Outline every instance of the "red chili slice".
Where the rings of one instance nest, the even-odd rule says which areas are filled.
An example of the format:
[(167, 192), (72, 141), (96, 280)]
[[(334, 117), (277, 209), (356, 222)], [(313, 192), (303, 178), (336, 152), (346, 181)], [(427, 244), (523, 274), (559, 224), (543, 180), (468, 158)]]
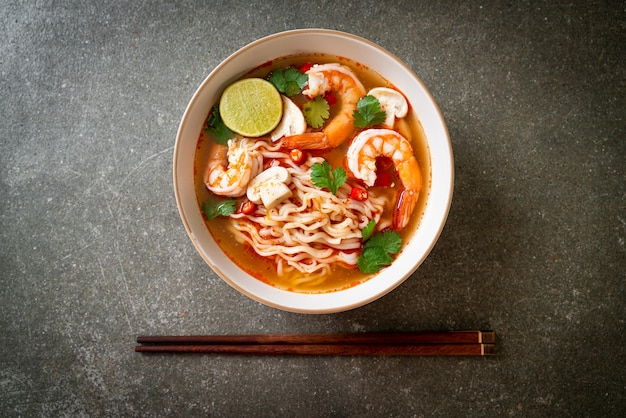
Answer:
[(387, 157), (377, 157), (376, 160), (376, 168), (378, 172), (390, 169), (393, 165), (393, 161), (391, 158)]
[(254, 213), (257, 209), (257, 205), (253, 202), (249, 200), (247, 200), (241, 204), (240, 212), (246, 215), (250, 215)]
[(306, 73), (313, 65), (312, 63), (308, 62), (307, 62), (303, 64), (299, 68), (302, 73)]
[(324, 96), (329, 106), (332, 106), (337, 103), (337, 101), (336, 96), (331, 92), (329, 92)]
[(390, 171), (377, 171), (377, 177), (375, 182), (374, 185), (378, 187), (387, 187), (391, 186), (392, 182), (392, 177)]
[(356, 200), (360, 201), (364, 201), (368, 199), (368, 193), (366, 190), (356, 187), (352, 187), (350, 194), (350, 198)]
[(292, 149), (289, 153), (290, 158), (295, 164), (299, 165), (303, 164), (306, 160), (307, 158), (306, 153), (299, 149)]

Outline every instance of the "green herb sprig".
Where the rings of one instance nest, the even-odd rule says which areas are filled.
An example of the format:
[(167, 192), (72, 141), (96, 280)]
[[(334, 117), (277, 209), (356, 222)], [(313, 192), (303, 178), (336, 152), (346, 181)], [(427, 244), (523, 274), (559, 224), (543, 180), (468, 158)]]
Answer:
[(298, 68), (292, 67), (285, 68), (277, 68), (271, 72), (267, 80), (274, 85), (278, 91), (290, 97), (300, 93), (308, 81), (308, 75), (302, 73)]
[(368, 223), (363, 229), (361, 232), (363, 242), (367, 241), (374, 233), (374, 232), (376, 225), (376, 221), (373, 219), (368, 222)]
[(233, 133), (223, 122), (220, 115), (219, 110), (219, 106), (216, 104), (212, 109), (210, 113), (207, 118), (207, 130), (213, 135), (216, 142), (223, 145), (227, 145), (228, 141), (234, 137)]
[(379, 100), (375, 97), (370, 95), (361, 98), (357, 103), (357, 109), (353, 111), (354, 123), (357, 128), (366, 128), (384, 122), (386, 117), (386, 112), (381, 109)]
[(220, 216), (228, 216), (235, 212), (236, 210), (237, 201), (234, 199), (225, 199), (219, 198), (214, 195), (212, 195), (203, 203), (202, 208), (207, 220), (211, 220)]
[(364, 243), (362, 252), (357, 261), (357, 265), (361, 272), (369, 274), (378, 272), (381, 269), (391, 264), (394, 260), (393, 255), (397, 254), (400, 250), (402, 245), (402, 239), (397, 231), (388, 230), (371, 235), (373, 230), (372, 221), (362, 230)]
[(314, 100), (310, 100), (303, 105), (302, 111), (308, 125), (316, 129), (321, 128), (330, 115), (330, 107), (327, 101), (321, 96), (317, 96)]
[(347, 176), (346, 172), (343, 168), (339, 167), (332, 170), (330, 164), (326, 161), (319, 163), (315, 163), (311, 168), (311, 180), (317, 187), (324, 188), (328, 188), (335, 196), (340, 186), (344, 184), (347, 180)]

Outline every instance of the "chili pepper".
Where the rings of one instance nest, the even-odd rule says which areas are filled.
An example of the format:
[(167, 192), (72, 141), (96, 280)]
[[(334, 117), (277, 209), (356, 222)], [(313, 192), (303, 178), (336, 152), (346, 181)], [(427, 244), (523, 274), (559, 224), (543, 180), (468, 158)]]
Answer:
[(377, 172), (377, 177), (374, 186), (381, 187), (387, 187), (391, 186), (392, 182), (392, 177), (390, 171), (384, 171), (380, 172)]
[(329, 92), (324, 96), (329, 106), (333, 106), (337, 101), (336, 96), (331, 92)]
[(306, 161), (307, 157), (306, 155), (302, 150), (298, 149), (292, 149), (289, 153), (290, 158), (295, 164), (299, 165), (303, 164)]
[(391, 158), (387, 157), (377, 157), (376, 160), (376, 169), (378, 172), (390, 169), (393, 165), (393, 161)]
[(313, 65), (312, 63), (308, 62), (307, 62), (303, 64), (299, 68), (302, 73), (306, 73)]
[(247, 201), (243, 202), (240, 208), (240, 212), (246, 215), (250, 215), (254, 213), (257, 209), (257, 205), (253, 202), (249, 200), (245, 200)]
[(350, 198), (356, 200), (360, 201), (364, 201), (368, 199), (368, 193), (366, 190), (356, 187), (352, 187), (350, 194)]

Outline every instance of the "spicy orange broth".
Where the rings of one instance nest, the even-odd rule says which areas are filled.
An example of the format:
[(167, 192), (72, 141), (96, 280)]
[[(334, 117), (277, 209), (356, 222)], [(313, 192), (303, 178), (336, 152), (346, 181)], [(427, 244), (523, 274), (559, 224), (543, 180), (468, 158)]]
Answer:
[[(304, 273), (296, 272), (279, 276), (274, 261), (257, 255), (252, 248), (238, 242), (226, 226), (229, 221), (227, 217), (220, 217), (205, 222), (210, 232), (222, 250), (234, 263), (254, 277), (273, 286), (286, 290), (303, 293), (315, 293), (336, 291), (357, 285), (371, 278), (374, 274), (363, 274), (356, 268), (348, 268), (339, 264), (333, 266), (332, 271), (321, 284), (310, 286), (300, 286), (295, 288), (291, 280), (294, 274), (299, 277)], [(422, 218), (431, 184), (431, 172), (430, 155), (422, 127), (409, 102), (409, 115), (403, 119), (409, 123), (404, 125), (403, 133), (406, 137), (407, 124), (412, 138), (411, 142), (419, 164), (423, 180), (421, 193), (410, 223), (400, 233), (404, 243), (408, 242)], [(298, 67), (306, 62), (319, 63), (338, 62), (351, 68), (360, 80), (367, 91), (374, 87), (394, 87), (388, 81), (372, 70), (349, 59), (321, 54), (312, 55), (308, 54), (286, 57), (268, 62), (248, 72), (241, 77), (258, 77), (265, 78), (274, 68), (290, 66)], [(196, 194), (200, 208), (210, 194), (203, 182), (209, 148), (212, 141), (211, 135), (203, 129), (199, 136), (194, 162), (194, 178)], [(339, 146), (322, 156), (334, 167), (341, 167), (350, 139)], [(376, 187), (368, 189), (370, 193), (394, 193), (401, 187), (396, 177), (394, 189)], [(395, 198), (392, 198), (390, 207), (385, 209), (385, 216), (390, 216)], [(303, 99), (291, 98), (297, 103), (301, 104)], [(329, 120), (333, 117), (332, 106)], [(206, 109), (208, 114), (211, 109)]]

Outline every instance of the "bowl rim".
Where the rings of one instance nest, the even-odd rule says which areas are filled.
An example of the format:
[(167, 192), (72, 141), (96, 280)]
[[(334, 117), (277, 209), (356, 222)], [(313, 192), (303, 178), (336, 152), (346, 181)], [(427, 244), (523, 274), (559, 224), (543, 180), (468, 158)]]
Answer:
[[(179, 214), (188, 235), (197, 251), (208, 265), (219, 277), (236, 290), (252, 299), (265, 305), (285, 311), (309, 314), (323, 314), (341, 312), (357, 308), (373, 302), (395, 289), (416, 271), (435, 245), (445, 225), (450, 210), (454, 185), (454, 171), (452, 147), (448, 131), (441, 111), (430, 92), (419, 77), (405, 63), (392, 53), (374, 42), (350, 33), (335, 30), (315, 28), (311, 29), (296, 29), (275, 33), (258, 39), (243, 46), (220, 62), (204, 79), (196, 89), (183, 114), (177, 132), (173, 155), (173, 177), (175, 197)], [(365, 282), (348, 289), (322, 293), (297, 293), (279, 289), (250, 276), (233, 263), (241, 275), (250, 277), (255, 281), (242, 285), (228, 275), (203, 248), (191, 227), (190, 214), (188, 214), (181, 196), (181, 183), (179, 162), (183, 135), (191, 114), (205, 89), (216, 75), (235, 60), (257, 46), (285, 38), (299, 35), (340, 37), (347, 41), (363, 45), (384, 55), (402, 69), (420, 89), (420, 93), (428, 102), (437, 120), (443, 141), (439, 145), (442, 149), (443, 155), (448, 157), (440, 161), (447, 188), (440, 198), (437, 226), (428, 232), (429, 242), (420, 252), (420, 256), (410, 269), (403, 270), (399, 263), (395, 263), (383, 270), (388, 274), (397, 274), (396, 278), (388, 285), (373, 286), (376, 275)], [(356, 288), (369, 296), (345, 300), (346, 292)], [(288, 54), (277, 54), (257, 64), (257, 65)], [(231, 79), (237, 78), (254, 67), (243, 69)], [(410, 241), (414, 240), (421, 227), (422, 220)], [(426, 136), (432, 163), (431, 142)], [(260, 296), (256, 290), (260, 290), (271, 295)], [(301, 52), (313, 52), (314, 48), (307, 48)], [(428, 206), (433, 204), (429, 201), (425, 211), (430, 210)], [(222, 85), (217, 91), (221, 91), (226, 85)], [(348, 54), (343, 55), (355, 62)], [(205, 225), (206, 233), (212, 237)], [(433, 168), (431, 163), (431, 184)], [(292, 302), (278, 302), (278, 299)], [(196, 200), (196, 210), (200, 211)], [(223, 255), (231, 262), (230, 257)], [(405, 248), (410, 244), (406, 243)]]

